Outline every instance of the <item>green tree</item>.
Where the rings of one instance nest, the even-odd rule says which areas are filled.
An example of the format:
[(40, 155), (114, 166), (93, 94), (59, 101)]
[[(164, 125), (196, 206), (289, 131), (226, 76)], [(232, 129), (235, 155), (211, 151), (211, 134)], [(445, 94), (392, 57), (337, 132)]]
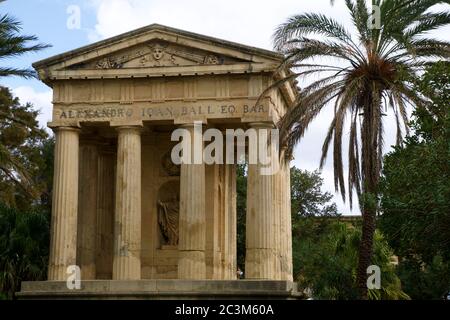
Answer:
[[(301, 218), (293, 229), (293, 251), (294, 273), (300, 289), (309, 293), (315, 299), (349, 300), (358, 298), (358, 291), (355, 285), (355, 280), (358, 261), (358, 251), (361, 235), (361, 229), (351, 224), (338, 221), (333, 218), (309, 218)], [(377, 300), (382, 299), (410, 299), (402, 290), (401, 283), (396, 273), (396, 269), (392, 262), (393, 252), (381, 234), (377, 231), (374, 238), (374, 251), (372, 263), (380, 267), (381, 273), (381, 289), (369, 289), (369, 298)]]
[(43, 181), (39, 178), (46, 164), (43, 157), (43, 146), (46, 142), (48, 136), (44, 129), (39, 128), (36, 118), (39, 112), (34, 110), (31, 104), (21, 105), (18, 98), (14, 98), (9, 89), (0, 86), (0, 201), (11, 206), (16, 206), (23, 208), (28, 206), (32, 203), (31, 200), (37, 200), (46, 186), (47, 181)]
[(407, 106), (424, 106), (424, 98), (413, 89), (411, 83), (415, 81), (426, 64), (436, 58), (449, 58), (450, 44), (446, 41), (440, 41), (427, 36), (427, 32), (449, 24), (450, 16), (449, 11), (431, 12), (427, 9), (443, 1), (435, 0), (372, 0), (371, 4), (380, 7), (380, 27), (371, 27), (369, 22), (373, 8), (362, 0), (345, 0), (346, 5), (352, 19), (354, 33), (350, 33), (342, 24), (322, 14), (309, 13), (293, 16), (276, 30), (274, 37), (275, 47), (287, 56), (282, 67), (291, 68), (296, 72), (273, 85), (277, 86), (296, 77), (302, 79), (314, 77), (312, 81), (304, 87), (280, 123), (280, 141), (287, 149), (286, 156), (290, 155), (310, 124), (326, 105), (334, 103), (334, 116), (323, 145), (320, 166), (324, 164), (330, 144), (333, 143), (333, 158), (336, 191), (340, 191), (344, 200), (346, 193), (342, 155), (342, 139), (348, 119), (349, 121), (348, 186), (349, 199), (352, 204), (352, 191), (356, 189), (363, 218), (359, 257), (359, 264), (356, 278), (361, 298), (367, 298), (366, 271), (371, 262), (376, 215), (378, 207), (379, 180), (382, 164), (383, 137), (383, 120), (386, 110), (391, 109), (397, 121), (397, 144), (402, 141), (402, 124), (407, 122)]
[(41, 212), (36, 210), (24, 211), (9, 207), (0, 202), (0, 299), (2, 296), (10, 299), (14, 297), (15, 292), (19, 291), (21, 281), (44, 280), (46, 276), (48, 260), (49, 226), (49, 216), (47, 212)]
[(47, 133), (39, 127), (36, 119), (38, 112), (33, 110), (30, 104), (21, 105), (18, 99), (13, 97), (9, 89), (0, 86), (0, 296), (7, 298), (14, 298), (14, 292), (19, 290), (21, 281), (28, 280), (44, 280), (46, 273), (49, 242), (49, 226), (51, 202), (51, 188), (53, 165), (53, 140), (48, 138)]
[(237, 208), (237, 265), (241, 270), (245, 272), (245, 265), (246, 231), (246, 210), (247, 188), (247, 165), (237, 165), (236, 176), (236, 187), (237, 197), (236, 202)]
[(414, 130), (414, 135), (406, 139), (404, 145), (397, 148), (385, 157), (381, 187), (381, 202), (382, 214), (380, 218), (380, 227), (400, 258), (400, 276), (408, 294), (417, 299), (439, 299), (445, 291), (450, 289), (450, 142), (450, 110), (448, 106), (450, 99), (450, 62), (440, 62), (429, 67), (415, 86), (416, 90), (432, 98), (428, 102), (426, 108), (417, 109), (410, 124)]
[(319, 171), (308, 172), (307, 170), (302, 170), (295, 167), (292, 167), (290, 171), (291, 179), (291, 206), (292, 216), (294, 221), (300, 217), (321, 216), (337, 216), (337, 207), (335, 203), (330, 203), (333, 197), (331, 193), (322, 191), (323, 181)]
[[(40, 43), (34, 43), (38, 40), (36, 36), (32, 35), (21, 35), (20, 33), (22, 28), (20, 22), (7, 14), (0, 15), (0, 60), (4, 61), (9, 58), (14, 58), (29, 53), (36, 52), (49, 47), (49, 45)], [(36, 76), (34, 70), (27, 68), (17, 68), (6, 66), (0, 66), (0, 77), (17, 76), (27, 78), (31, 78)], [(2, 3), (5, 0), (1, 0)]]

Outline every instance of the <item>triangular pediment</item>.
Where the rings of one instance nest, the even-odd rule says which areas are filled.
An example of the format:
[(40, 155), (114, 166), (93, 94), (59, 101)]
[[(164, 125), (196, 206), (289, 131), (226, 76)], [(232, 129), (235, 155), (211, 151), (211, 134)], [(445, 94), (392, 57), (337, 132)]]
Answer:
[(201, 35), (160, 25), (151, 25), (145, 27), (37, 62), (33, 65), (38, 72), (41, 79), (50, 84), (53, 80), (91, 78), (149, 77), (158, 76), (228, 73), (266, 72), (275, 71), (283, 58), (279, 53)]
[(139, 68), (176, 67), (185, 66), (216, 65), (226, 65), (252, 62), (244, 59), (233, 57), (218, 53), (181, 45), (157, 39), (156, 39), (135, 46), (127, 49), (112, 53), (104, 57), (94, 59), (76, 64), (68, 68), (73, 70), (80, 69), (116, 69)]

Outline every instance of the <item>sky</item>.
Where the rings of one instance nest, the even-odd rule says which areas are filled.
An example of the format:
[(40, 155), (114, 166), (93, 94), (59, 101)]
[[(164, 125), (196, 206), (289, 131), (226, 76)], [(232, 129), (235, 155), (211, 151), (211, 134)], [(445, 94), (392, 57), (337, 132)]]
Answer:
[[(272, 50), (272, 36), (274, 29), (292, 15), (307, 12), (322, 13), (334, 18), (350, 28), (351, 23), (343, 0), (336, 0), (335, 6), (330, 6), (330, 0), (238, 0), (217, 1), (197, 0), (184, 1), (178, 0), (8, 0), (0, 4), (0, 14), (7, 13), (22, 21), (23, 33), (37, 35), (41, 42), (51, 44), (51, 48), (8, 61), (0, 61), (1, 65), (8, 65), (18, 67), (29, 67), (33, 62), (153, 23), (157, 23), (189, 31), (266, 49)], [(294, 166), (312, 171), (318, 169), (322, 143), (333, 115), (332, 108), (325, 108), (321, 115), (310, 126), (304, 138), (295, 151)], [(51, 118), (51, 89), (37, 80), (26, 80), (12, 77), (0, 79), (0, 84), (12, 88), (14, 94), (20, 98), (21, 102), (31, 102), (41, 113), (39, 117), (40, 124), (44, 127)], [(353, 206), (353, 212), (334, 190), (332, 159), (331, 154), (322, 171), (324, 182), (323, 190), (335, 194), (334, 200), (337, 204), (340, 212), (344, 214), (359, 214), (358, 206)], [(393, 115), (387, 115), (385, 133), (385, 152), (389, 152), (394, 141), (395, 135)], [(449, 40), (450, 27), (436, 31), (435, 36)], [(73, 23), (74, 14), (79, 14), (80, 24)], [(345, 146), (342, 153), (346, 154)]]

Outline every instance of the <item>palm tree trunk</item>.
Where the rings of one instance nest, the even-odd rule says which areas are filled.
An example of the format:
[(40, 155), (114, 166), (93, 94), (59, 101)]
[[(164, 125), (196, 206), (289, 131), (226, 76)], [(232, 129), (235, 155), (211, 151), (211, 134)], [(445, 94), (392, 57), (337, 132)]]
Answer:
[(381, 114), (380, 106), (372, 96), (374, 91), (368, 91), (373, 93), (360, 99), (364, 106), (363, 118), (361, 131), (362, 153), (362, 172), (363, 192), (359, 200), (362, 211), (362, 232), (359, 250), (359, 257), (356, 282), (359, 294), (359, 298), (365, 300), (368, 298), (367, 277), (367, 268), (371, 265), (371, 261), (373, 248), (373, 239), (376, 226), (377, 198), (377, 189), (380, 171), (381, 162), (379, 144), (380, 144), (379, 137)]
[(368, 298), (367, 293), (367, 269), (371, 264), (371, 260), (373, 248), (373, 238), (375, 230), (375, 220), (376, 210), (367, 209), (362, 212), (363, 217), (362, 226), (362, 233), (359, 251), (359, 259), (357, 273), (357, 280), (356, 280), (359, 293), (359, 298), (365, 300)]

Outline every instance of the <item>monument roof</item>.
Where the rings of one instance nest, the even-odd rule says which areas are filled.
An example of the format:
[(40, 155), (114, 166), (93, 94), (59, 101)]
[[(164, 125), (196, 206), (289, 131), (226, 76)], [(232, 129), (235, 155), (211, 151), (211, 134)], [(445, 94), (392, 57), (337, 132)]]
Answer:
[(186, 37), (209, 43), (219, 47), (230, 48), (250, 54), (264, 56), (281, 62), (283, 59), (283, 55), (277, 52), (259, 48), (217, 38), (179, 29), (155, 23), (127, 32), (72, 50), (38, 61), (32, 64), (34, 68), (38, 69), (43, 67), (47, 67), (60, 62), (86, 53), (91, 52), (110, 45), (147, 34), (153, 33), (157, 31), (180, 35)]
[[(270, 73), (278, 80), (291, 72), (279, 68), (284, 56), (279, 53), (178, 29), (157, 24), (150, 25), (131, 31), (36, 62), (33, 65), (42, 81), (52, 87), (54, 82), (60, 80), (95, 79), (118, 79), (145, 78), (231, 74)], [(288, 81), (282, 88), (283, 94), (289, 96), (287, 100), (292, 101), (297, 91), (294, 81)]]

